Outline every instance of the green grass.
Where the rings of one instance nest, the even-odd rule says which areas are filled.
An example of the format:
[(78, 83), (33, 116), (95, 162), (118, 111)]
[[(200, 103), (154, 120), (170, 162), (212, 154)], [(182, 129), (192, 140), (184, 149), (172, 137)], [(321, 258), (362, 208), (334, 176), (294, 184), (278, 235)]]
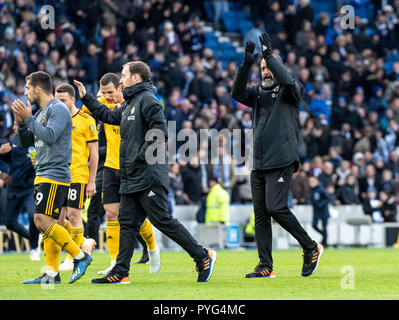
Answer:
[[(32, 279), (40, 274), (45, 261), (31, 262), (27, 254), (0, 254), (0, 299), (38, 299), (42, 300), (95, 299), (106, 300), (111, 299), (156, 300), (224, 300), (309, 299), (313, 300), (322, 299), (330, 300), (353, 299), (388, 299), (386, 300), (399, 299), (399, 250), (391, 249), (345, 249), (341, 250), (325, 249), (318, 268), (314, 275), (304, 279), (300, 274), (302, 262), (302, 250), (277, 250), (273, 252), (276, 279), (246, 279), (245, 274), (253, 269), (257, 262), (257, 254), (256, 250), (236, 251), (218, 251), (218, 258), (213, 275), (208, 283), (196, 283), (195, 264), (185, 252), (161, 252), (162, 268), (159, 274), (149, 274), (149, 266), (132, 264), (130, 279), (131, 285), (91, 285), (90, 280), (97, 277), (97, 271), (108, 266), (109, 258), (108, 253), (93, 253), (94, 259), (85, 276), (72, 285), (67, 284), (72, 272), (61, 272), (62, 283), (51, 288), (43, 288), (39, 285), (22, 285), (23, 280)], [(350, 266), (352, 273), (346, 275), (344, 266)], [(133, 261), (137, 261), (142, 253), (135, 253)], [(353, 283), (347, 281), (352, 276)], [(346, 287), (352, 284), (352, 289)]]

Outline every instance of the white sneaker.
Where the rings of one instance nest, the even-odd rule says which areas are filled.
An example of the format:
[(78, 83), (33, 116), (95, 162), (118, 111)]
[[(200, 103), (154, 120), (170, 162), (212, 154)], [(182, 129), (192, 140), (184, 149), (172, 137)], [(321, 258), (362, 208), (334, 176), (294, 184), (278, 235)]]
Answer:
[(161, 266), (160, 255), (160, 251), (159, 247), (156, 247), (156, 248), (152, 250), (148, 250), (149, 255), (150, 273), (158, 273), (160, 270)]
[(86, 238), (84, 242), (81, 247), (82, 250), (88, 254), (91, 255), (91, 254), (94, 249), (96, 245), (96, 241), (94, 239), (90, 238)]
[(33, 261), (40, 261), (40, 254), (39, 249), (33, 249), (31, 250), (30, 251), (30, 260)]
[(98, 274), (101, 275), (105, 275), (109, 273), (109, 271), (111, 271), (116, 264), (116, 260), (113, 260), (108, 268), (104, 270), (98, 271)]
[(68, 257), (66, 258), (65, 259), (61, 265), (59, 265), (59, 271), (66, 271), (73, 270), (74, 266), (73, 259), (69, 259)]

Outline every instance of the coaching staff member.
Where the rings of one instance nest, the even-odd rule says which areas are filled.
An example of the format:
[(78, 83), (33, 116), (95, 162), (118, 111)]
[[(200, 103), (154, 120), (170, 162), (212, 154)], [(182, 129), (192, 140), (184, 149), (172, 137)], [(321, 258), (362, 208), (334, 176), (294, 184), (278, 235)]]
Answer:
[(310, 276), (315, 270), (323, 250), (322, 246), (311, 239), (287, 206), (290, 182), (293, 173), (298, 170), (299, 162), (296, 150), (298, 139), (300, 133), (299, 114), (303, 92), (303, 85), (294, 79), (285, 68), (280, 57), (272, 53), (270, 34), (265, 33), (260, 36), (262, 48), (262, 58), (261, 65), (262, 81), (255, 85), (247, 85), (249, 71), (256, 58), (253, 54), (255, 46), (253, 42), (246, 42), (243, 64), (238, 68), (232, 88), (232, 97), (241, 103), (253, 108), (253, 136), (251, 162), (251, 187), (255, 217), (255, 235), (258, 249), (259, 263), (253, 272), (247, 274), (246, 278), (261, 277), (274, 277), (272, 254), (272, 238), (271, 217), (275, 220), (297, 240), (304, 250), (304, 259), (302, 271), (302, 276)]
[(91, 282), (105, 284), (118, 282), (123, 283), (129, 283), (128, 274), (136, 237), (142, 224), (147, 216), (152, 224), (187, 251), (197, 264), (198, 282), (207, 282), (211, 275), (216, 258), (216, 252), (202, 247), (197, 242), (179, 221), (169, 216), (167, 207), (168, 173), (168, 165), (166, 159), (166, 150), (162, 163), (148, 164), (145, 157), (147, 148), (156, 141), (146, 141), (145, 137), (148, 131), (156, 129), (166, 138), (155, 143), (165, 143), (167, 136), (167, 125), (161, 105), (155, 95), (156, 91), (150, 81), (150, 69), (144, 62), (136, 61), (124, 65), (121, 78), (121, 83), (124, 87), (122, 92), (125, 102), (118, 108), (110, 109), (103, 105), (95, 98), (86, 93), (84, 86), (79, 81), (74, 81), (83, 102), (93, 114), (97, 118), (105, 123), (120, 125), (121, 140), (120, 151), (120, 172), (121, 182), (120, 187), (121, 199), (118, 219), (120, 224), (120, 245), (115, 267), (103, 278), (95, 279)]

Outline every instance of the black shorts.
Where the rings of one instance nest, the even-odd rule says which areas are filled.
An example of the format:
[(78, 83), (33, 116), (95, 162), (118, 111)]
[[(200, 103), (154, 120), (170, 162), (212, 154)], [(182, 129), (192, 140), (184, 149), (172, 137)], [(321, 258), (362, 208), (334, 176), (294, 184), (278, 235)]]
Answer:
[(85, 202), (86, 198), (86, 184), (76, 183), (71, 183), (70, 187), (69, 187), (67, 195), (66, 195), (63, 203), (63, 207), (68, 207), (78, 209), (83, 209), (84, 207)]
[(55, 219), (58, 219), (62, 209), (64, 200), (68, 193), (68, 186), (60, 185), (52, 183), (42, 183), (35, 185), (34, 194), (35, 204), (34, 209), (34, 213), (44, 214), (51, 216)]
[(115, 169), (107, 167), (103, 167), (103, 175), (102, 196), (102, 200), (103, 204), (118, 203), (120, 203), (120, 195), (119, 191), (120, 187), (120, 170)]

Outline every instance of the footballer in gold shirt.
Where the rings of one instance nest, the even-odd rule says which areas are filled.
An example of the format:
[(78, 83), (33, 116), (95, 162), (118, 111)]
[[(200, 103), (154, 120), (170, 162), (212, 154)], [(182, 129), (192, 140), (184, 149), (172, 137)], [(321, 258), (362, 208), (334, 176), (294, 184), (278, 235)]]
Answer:
[[(69, 187), (68, 194), (65, 199), (59, 223), (65, 226), (70, 223), (71, 236), (75, 243), (85, 251), (90, 254), (96, 244), (94, 239), (86, 239), (84, 236), (84, 228), (82, 215), (86, 197), (92, 197), (96, 191), (95, 181), (99, 157), (98, 152), (98, 134), (95, 121), (91, 116), (78, 109), (75, 105), (75, 91), (74, 87), (68, 84), (62, 84), (56, 88), (55, 96), (67, 106), (72, 116), (72, 131), (71, 135), (72, 141), (72, 157), (70, 166), (71, 176), (71, 184)], [(61, 271), (73, 269), (73, 260), (69, 255), (59, 267)], [(65, 216), (69, 221), (64, 221)]]

